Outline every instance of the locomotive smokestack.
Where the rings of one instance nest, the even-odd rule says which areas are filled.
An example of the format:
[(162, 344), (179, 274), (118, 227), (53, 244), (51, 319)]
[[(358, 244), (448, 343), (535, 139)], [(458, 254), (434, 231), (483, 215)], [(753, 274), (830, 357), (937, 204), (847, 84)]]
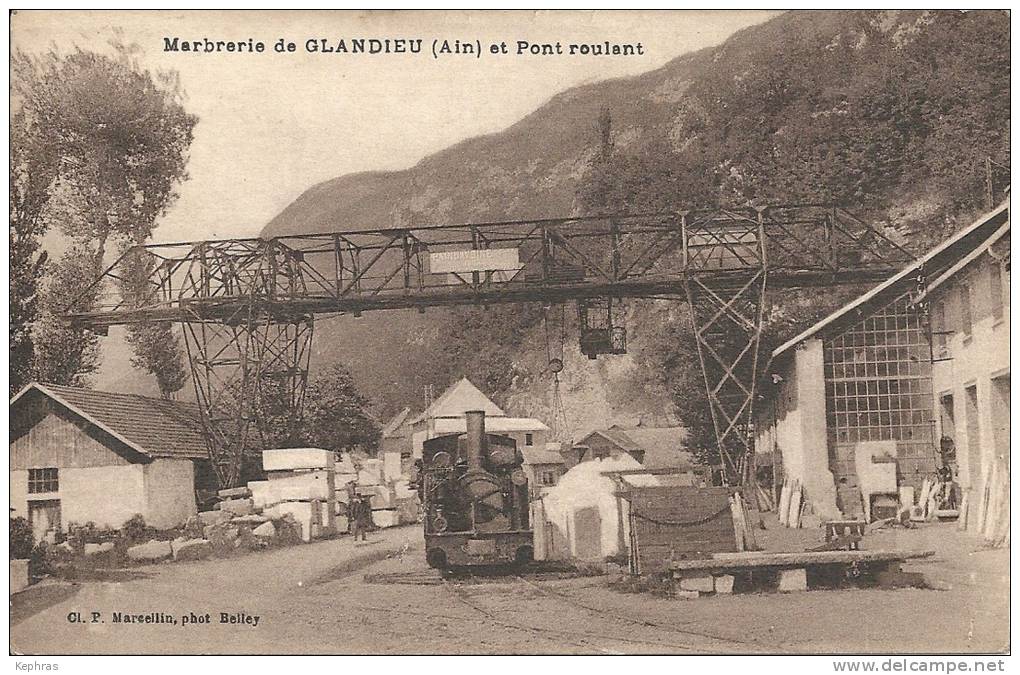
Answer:
[(481, 469), (485, 442), (485, 412), (481, 410), (474, 410), (465, 412), (466, 420), (466, 460), (470, 469)]

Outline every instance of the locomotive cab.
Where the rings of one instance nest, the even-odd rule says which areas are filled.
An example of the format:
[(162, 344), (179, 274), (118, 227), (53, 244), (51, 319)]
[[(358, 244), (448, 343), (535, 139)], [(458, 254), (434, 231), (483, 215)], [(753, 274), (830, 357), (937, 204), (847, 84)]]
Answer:
[(530, 562), (533, 555), (533, 534), (530, 526), (527, 477), (522, 468), (523, 458), (513, 439), (506, 436), (486, 433), (484, 411), (467, 411), (467, 433), (442, 436), (425, 441), (419, 480), (419, 488), (425, 512), (424, 529), (427, 563), (436, 568)]

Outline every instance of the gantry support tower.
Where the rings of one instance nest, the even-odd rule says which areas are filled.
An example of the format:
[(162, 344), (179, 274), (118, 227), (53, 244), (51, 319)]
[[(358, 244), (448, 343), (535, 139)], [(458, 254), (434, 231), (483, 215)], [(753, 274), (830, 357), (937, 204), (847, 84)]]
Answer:
[[(766, 291), (881, 280), (912, 259), (911, 254), (880, 231), (843, 210), (826, 205), (800, 205), (548, 219), (390, 229), (348, 229), (318, 234), (145, 245), (131, 250), (109, 268), (81, 297), (98, 292), (99, 302), (86, 309), (70, 307), (66, 316), (73, 324), (100, 331), (114, 325), (152, 321), (183, 323), (191, 368), (213, 461), (224, 485), (238, 481), (241, 459), (254, 434), (260, 433), (259, 404), (269, 394), (285, 398), (297, 423), (306, 385), (314, 315), (442, 306), (632, 298), (665, 298), (689, 302), (715, 432), (728, 476), (737, 481), (744, 469), (740, 459), (752, 445), (751, 433)], [(118, 297), (115, 284), (134, 255), (146, 258), (145, 292)]]

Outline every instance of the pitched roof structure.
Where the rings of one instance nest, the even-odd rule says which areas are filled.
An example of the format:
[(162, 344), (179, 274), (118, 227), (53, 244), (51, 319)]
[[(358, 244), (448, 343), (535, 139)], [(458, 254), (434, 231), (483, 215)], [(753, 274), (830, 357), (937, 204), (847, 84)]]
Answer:
[[(382, 427), (381, 434), (382, 438), (388, 438), (396, 436), (398, 431), (405, 423), (410, 414), (411, 410), (409, 407), (404, 407), (400, 412), (395, 415)], [(406, 436), (406, 433), (400, 436)]]
[(776, 359), (785, 352), (831, 327), (836, 327), (859, 315), (894, 292), (902, 292), (912, 285), (916, 286), (916, 276), (923, 271), (927, 275), (937, 275), (953, 267), (1000, 229), (1003, 224), (1009, 221), (1009, 199), (984, 215), (973, 223), (945, 240), (902, 270), (778, 347), (772, 352), (771, 359)]
[(42, 395), (110, 434), (137, 452), (147, 457), (208, 458), (208, 451), (202, 431), (199, 410), (196, 404), (147, 397), (131, 394), (107, 392), (74, 387), (41, 383), (31, 383), (10, 400), (11, 409), (32, 395)]
[(472, 410), (484, 410), (487, 416), (494, 417), (505, 417), (506, 413), (493, 402), (472, 383), (467, 378), (463, 378), (450, 387), (418, 416), (412, 420), (412, 424), (431, 418), (446, 418), (463, 417), (466, 412)]
[(612, 443), (628, 454), (637, 453), (643, 453), (644, 449), (636, 443), (625, 433), (618, 429), (605, 429), (601, 430), (595, 430), (586, 435), (581, 441), (574, 445), (586, 446), (586, 441), (593, 436), (598, 435)]

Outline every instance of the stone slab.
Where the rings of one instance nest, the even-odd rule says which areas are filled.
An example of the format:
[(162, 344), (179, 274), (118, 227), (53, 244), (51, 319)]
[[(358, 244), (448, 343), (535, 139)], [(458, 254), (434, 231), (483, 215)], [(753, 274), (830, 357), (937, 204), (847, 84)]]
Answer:
[(252, 534), (259, 537), (270, 538), (274, 538), (276, 535), (276, 528), (272, 522), (265, 522), (252, 530)]
[(244, 498), (246, 499), (233, 499), (220, 502), (220, 511), (235, 515), (243, 516), (251, 514), (254, 508), (252, 499)]
[(700, 593), (698, 591), (684, 590), (675, 590), (673, 594), (673, 599), (686, 600), (692, 600), (696, 599), (700, 597)]
[(375, 525), (381, 528), (386, 528), (395, 526), (400, 524), (399, 514), (397, 510), (388, 509), (384, 510), (372, 510), (372, 519)]
[(180, 561), (194, 560), (198, 560), (206, 558), (210, 556), (212, 552), (212, 545), (207, 539), (189, 539), (185, 540), (176, 540), (172, 542), (173, 558)]
[(714, 591), (714, 583), (712, 575), (702, 575), (698, 576), (684, 577), (680, 579), (680, 589), (683, 590), (704, 592), (709, 593)]
[(729, 594), (733, 593), (734, 581), (734, 576), (730, 575), (720, 575), (714, 577), (714, 589), (716, 593), (723, 594)]
[(807, 591), (807, 582), (806, 569), (802, 568), (796, 568), (794, 569), (785, 569), (780, 571), (779, 576), (779, 583), (778, 590), (781, 592)]
[(168, 558), (173, 554), (170, 541), (161, 541), (153, 540), (146, 543), (133, 546), (127, 549), (127, 555), (130, 559), (138, 561), (156, 561)]
[(243, 486), (241, 487), (229, 488), (218, 491), (217, 495), (222, 498), (226, 499), (241, 498), (249, 497), (251, 494), (249, 488)]
[(102, 543), (86, 543), (84, 546), (84, 554), (88, 556), (101, 554), (113, 550), (115, 546), (113, 542), (104, 542)]
[(230, 520), (232, 514), (219, 510), (215, 510), (213, 511), (199, 512), (197, 516), (203, 527), (214, 525), (226, 522)]
[(290, 448), (288, 449), (275, 449), (263, 451), (263, 470), (270, 471), (323, 468), (332, 470), (335, 466), (335, 457), (333, 451), (315, 448)]
[(29, 586), (28, 564), (30, 562), (26, 559), (14, 559), (10, 561), (10, 582), (9, 593), (13, 594), (25, 589)]

